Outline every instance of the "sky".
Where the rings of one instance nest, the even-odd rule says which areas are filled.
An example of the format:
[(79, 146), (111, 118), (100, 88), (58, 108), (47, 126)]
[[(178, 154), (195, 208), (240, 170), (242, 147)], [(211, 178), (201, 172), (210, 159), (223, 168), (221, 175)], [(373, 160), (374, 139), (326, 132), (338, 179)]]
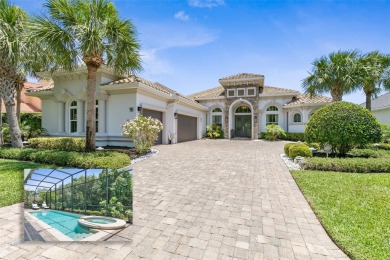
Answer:
[[(302, 92), (301, 83), (311, 69), (315, 59), (338, 50), (359, 50), (366, 53), (375, 50), (390, 54), (390, 1), (284, 1), (182, 0), (153, 1), (149, 0), (123, 0), (114, 2), (122, 18), (131, 19), (137, 29), (143, 64), (143, 71), (138, 75), (154, 82), (159, 82), (185, 95), (219, 86), (218, 80), (223, 77), (238, 73), (253, 73), (265, 75), (265, 85), (297, 90)], [(44, 1), (14, 0), (13, 3), (23, 8), (30, 13), (41, 14)], [(344, 100), (356, 103), (365, 102), (364, 92), (358, 92), (344, 97)]]

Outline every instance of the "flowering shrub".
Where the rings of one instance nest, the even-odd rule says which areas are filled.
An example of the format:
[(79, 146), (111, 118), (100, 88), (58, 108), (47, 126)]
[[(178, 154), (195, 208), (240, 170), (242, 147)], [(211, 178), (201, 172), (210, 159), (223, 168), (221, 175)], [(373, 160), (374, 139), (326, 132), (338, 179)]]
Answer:
[(158, 133), (163, 129), (162, 123), (157, 119), (149, 117), (148, 118), (141, 115), (137, 115), (137, 117), (133, 120), (129, 120), (124, 123), (122, 127), (123, 129), (123, 135), (127, 136), (132, 138), (133, 142), (138, 153), (143, 153), (149, 151), (153, 144), (157, 141), (158, 137)]

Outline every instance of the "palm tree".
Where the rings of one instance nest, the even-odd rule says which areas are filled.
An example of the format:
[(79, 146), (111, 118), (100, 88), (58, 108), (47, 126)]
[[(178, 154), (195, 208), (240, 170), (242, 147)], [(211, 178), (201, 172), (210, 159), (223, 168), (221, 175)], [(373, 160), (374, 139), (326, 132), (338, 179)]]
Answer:
[(306, 93), (310, 93), (311, 95), (318, 94), (330, 93), (332, 97), (333, 101), (341, 101), (344, 94), (349, 94), (357, 89), (358, 83), (355, 78), (356, 70), (356, 60), (358, 56), (358, 51), (337, 51), (339, 52), (334, 52), (315, 60), (312, 64), (313, 66), (310, 73), (309, 71), (310, 76), (304, 79), (302, 85), (303, 88)]
[(0, 95), (0, 147), (3, 143), (3, 122), (2, 107), (2, 99)]
[(359, 81), (364, 92), (366, 96), (366, 108), (371, 111), (371, 103), (372, 97), (378, 94), (384, 89), (390, 90), (390, 56), (381, 54), (377, 51), (374, 51), (360, 56), (357, 62), (358, 64), (358, 73)]
[(25, 47), (26, 40), (24, 32), (24, 24), (28, 15), (20, 8), (12, 5), (5, 0), (1, 0), (0, 3), (0, 94), (6, 108), (7, 117), (11, 135), (11, 141), (12, 147), (21, 147), (23, 146), (15, 108), (15, 84), (24, 78), (22, 69), (24, 67), (22, 63), (24, 54), (27, 53)]
[(131, 21), (120, 19), (117, 11), (113, 3), (108, 0), (49, 0), (43, 5), (47, 10), (47, 14), (34, 17), (29, 27), (35, 39), (43, 44), (53, 56), (49, 65), (51, 70), (66, 70), (70, 71), (82, 63), (86, 64), (87, 70), (87, 112), (86, 135), (86, 151), (95, 151), (95, 128), (96, 74), (98, 69), (104, 64), (112, 68), (115, 73), (123, 75), (136, 72), (142, 69), (139, 51), (140, 46), (136, 38), (136, 31)]

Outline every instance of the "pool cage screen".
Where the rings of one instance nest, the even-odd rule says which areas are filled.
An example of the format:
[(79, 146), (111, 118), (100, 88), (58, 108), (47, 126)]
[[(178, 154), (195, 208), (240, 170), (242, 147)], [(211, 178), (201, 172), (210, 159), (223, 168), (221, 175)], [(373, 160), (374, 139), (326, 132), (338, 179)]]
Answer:
[(132, 213), (132, 175), (131, 170), (91, 169), (40, 169), (36, 170), (31, 170), (25, 180), (25, 208), (32, 208), (32, 204), (44, 205), (44, 202), (51, 209), (91, 215), (99, 215), (126, 218)]

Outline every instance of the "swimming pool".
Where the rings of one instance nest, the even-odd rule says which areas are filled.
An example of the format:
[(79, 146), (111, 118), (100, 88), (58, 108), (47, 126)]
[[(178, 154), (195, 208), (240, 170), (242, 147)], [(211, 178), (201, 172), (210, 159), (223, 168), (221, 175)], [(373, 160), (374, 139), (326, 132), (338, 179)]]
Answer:
[(95, 233), (88, 228), (83, 226), (78, 223), (79, 215), (70, 213), (57, 211), (53, 210), (44, 210), (46, 211), (28, 212), (32, 215), (69, 237), (74, 240), (80, 240), (85, 238)]

